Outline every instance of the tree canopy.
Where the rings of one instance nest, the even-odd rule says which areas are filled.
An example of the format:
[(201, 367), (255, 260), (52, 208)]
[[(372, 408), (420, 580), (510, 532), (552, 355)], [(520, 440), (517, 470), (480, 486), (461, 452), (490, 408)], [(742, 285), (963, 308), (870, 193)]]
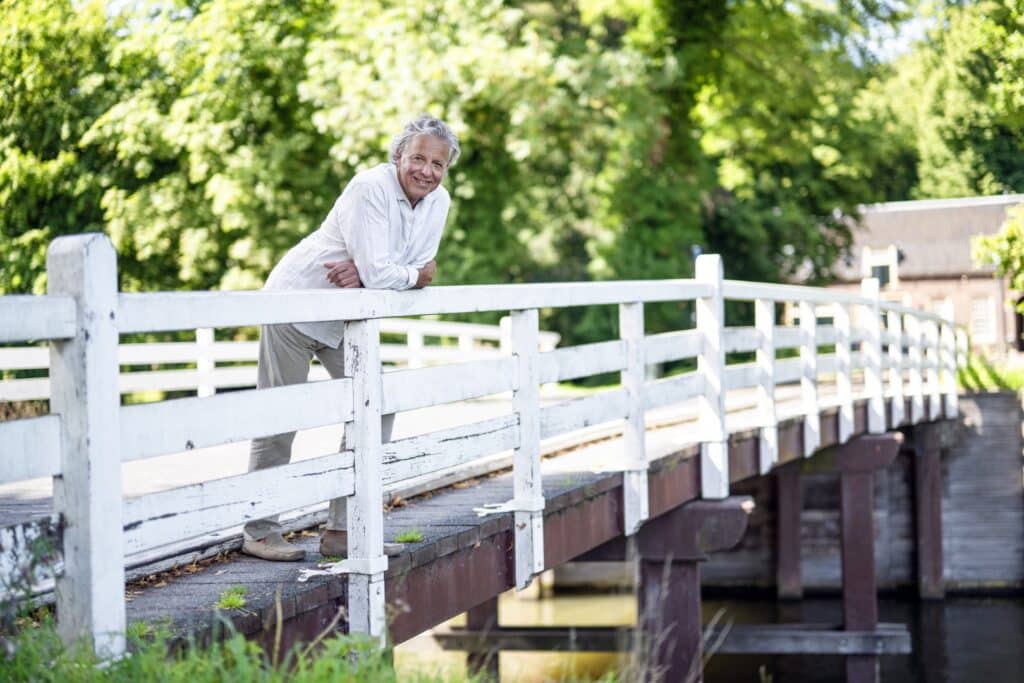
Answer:
[[(385, 159), (387, 142), (405, 120), (424, 110), (446, 119), (461, 137), (465, 154), (446, 180), (454, 205), (438, 260), (438, 284), (690, 276), (694, 250), (722, 253), (729, 277), (823, 282), (850, 239), (849, 226), (860, 205), (876, 201), (1020, 189), (1022, 17), (1012, 1), (958, 3), (939, 9), (930, 38), (893, 64), (880, 61), (870, 49), (872, 31), (907, 20), (916, 6), (885, 0), (723, 2), (719, 0), (407, 0), (398, 4), (387, 0), (197, 0), (132, 4), (115, 14), (99, 1), (41, 0), (0, 5), (0, 293), (43, 291), (45, 244), (62, 234), (101, 229), (112, 237), (119, 254), (123, 290), (257, 288), (286, 249), (316, 228), (349, 177)], [(576, 321), (570, 335), (588, 336), (606, 321)]]

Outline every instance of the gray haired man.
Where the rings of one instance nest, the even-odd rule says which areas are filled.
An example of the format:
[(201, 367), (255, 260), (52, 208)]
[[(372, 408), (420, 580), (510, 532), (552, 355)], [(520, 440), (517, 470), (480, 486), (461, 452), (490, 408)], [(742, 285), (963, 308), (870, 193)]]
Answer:
[[(272, 270), (264, 289), (324, 289), (360, 287), (401, 290), (426, 287), (435, 276), (435, 259), (450, 204), (450, 196), (440, 184), (449, 166), (455, 163), (460, 152), (459, 142), (446, 123), (425, 114), (409, 122), (391, 143), (391, 160), (354, 176), (318, 229), (294, 246)], [(260, 332), (258, 388), (296, 384), (307, 380), (312, 358), (316, 356), (332, 378), (343, 376), (342, 322), (316, 322), (264, 326)], [(276, 517), (247, 522), (244, 529), (243, 553), (269, 560), (284, 561), (302, 560), (305, 552), (284, 539)], [(250, 472), (290, 462), (294, 432), (252, 440), (249, 468)], [(321, 538), (320, 550), (323, 555), (345, 556), (347, 547), (344, 503), (332, 502), (326, 530)], [(382, 420), (382, 440), (389, 441), (395, 416), (386, 414)]]

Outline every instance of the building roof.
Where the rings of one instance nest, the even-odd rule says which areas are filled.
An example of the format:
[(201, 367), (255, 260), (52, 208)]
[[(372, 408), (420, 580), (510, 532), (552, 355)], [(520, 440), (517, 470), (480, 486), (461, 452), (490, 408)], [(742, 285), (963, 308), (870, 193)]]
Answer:
[(1005, 220), (1008, 209), (1024, 202), (1024, 194), (1008, 194), (995, 196), (895, 202), (863, 206), (861, 225), (853, 227), (853, 244), (851, 265), (840, 262), (835, 270), (840, 280), (857, 280), (861, 278), (860, 261), (862, 248), (885, 249), (892, 243), (903, 250), (905, 258), (899, 267), (899, 277), (904, 278), (937, 277), (994, 272), (993, 266), (976, 266), (971, 259), (970, 241), (972, 236), (996, 232)]

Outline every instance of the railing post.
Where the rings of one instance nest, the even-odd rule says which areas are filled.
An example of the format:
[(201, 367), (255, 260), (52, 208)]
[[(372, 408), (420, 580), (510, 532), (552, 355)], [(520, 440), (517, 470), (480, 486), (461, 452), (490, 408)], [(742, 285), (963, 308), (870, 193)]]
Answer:
[(62, 517), (64, 571), (56, 576), (57, 627), (63, 640), (69, 644), (84, 638), (100, 657), (118, 657), (125, 650), (124, 560), (122, 510), (122, 480), (119, 437), (118, 333), (117, 318), (118, 301), (116, 253), (109, 239), (100, 233), (57, 238), (49, 247), (47, 257), (48, 293), (73, 297), (76, 301), (77, 329), (74, 338), (50, 343), (51, 411), (61, 417), (61, 474), (54, 477), (54, 511)]
[(362, 320), (345, 323), (343, 344), (345, 375), (352, 378), (353, 418), (348, 447), (352, 448), (354, 457), (355, 493), (348, 499), (347, 512), (348, 551), (350, 570), (348, 577), (348, 615), (350, 632), (364, 633), (386, 643), (384, 576), (388, 563), (383, 551), (383, 454), (381, 428), (382, 387), (379, 334), (379, 320)]
[(197, 328), (196, 333), (197, 356), (196, 360), (198, 380), (197, 385), (197, 397), (207, 397), (215, 394), (215, 390), (213, 374), (215, 366), (215, 362), (213, 356), (214, 332), (212, 328)]
[(951, 300), (947, 300), (943, 305), (940, 313), (944, 321), (941, 327), (940, 338), (940, 348), (941, 382), (944, 401), (943, 411), (946, 418), (955, 418), (958, 414), (958, 404), (956, 366), (956, 347), (953, 304)]
[(908, 355), (907, 362), (909, 367), (908, 376), (908, 390), (911, 397), (911, 410), (910, 423), (916, 424), (922, 421), (924, 417), (923, 382), (922, 373), (922, 354), (921, 350), (922, 342), (921, 323), (919, 318), (915, 315), (907, 315), (905, 319), (908, 342)]
[(759, 344), (756, 354), (756, 362), (759, 373), (757, 396), (760, 429), (759, 458), (759, 470), (761, 474), (767, 474), (778, 460), (778, 434), (775, 395), (775, 301), (759, 299), (755, 301), (755, 327), (759, 336)]
[(648, 464), (645, 447), (645, 408), (644, 391), (645, 373), (644, 350), (644, 308), (642, 303), (621, 303), (619, 307), (619, 318), (620, 336), (626, 347), (626, 367), (621, 373), (621, 383), (627, 394), (627, 413), (624, 428), (625, 465), (623, 475), (624, 528), (626, 536), (634, 534), (649, 516), (648, 495)]
[(903, 331), (901, 313), (890, 311), (886, 314), (889, 339), (889, 345), (888, 356), (890, 368), (888, 377), (891, 397), (891, 427), (897, 427), (904, 421), (905, 405), (903, 377)]
[(926, 388), (928, 400), (927, 420), (933, 420), (939, 417), (942, 406), (941, 401), (939, 371), (940, 360), (939, 355), (939, 331), (938, 324), (933, 320), (927, 320), (924, 324), (926, 371), (925, 369)]
[(513, 398), (513, 408), (519, 415), (520, 442), (515, 451), (513, 468), (516, 587), (521, 590), (528, 586), (533, 576), (544, 570), (543, 497), (541, 470), (539, 383), (538, 369), (539, 353), (539, 318), (537, 309), (512, 311), (510, 327), (511, 344), (517, 359), (517, 380)]
[[(865, 329), (867, 337), (861, 344), (861, 351), (864, 362), (864, 374), (865, 388), (868, 395), (867, 431), (872, 434), (886, 433), (885, 393), (882, 378), (882, 334), (883, 330), (880, 309), (880, 290), (879, 281), (875, 278), (867, 278), (862, 281), (861, 294), (872, 302), (865, 307)], [(895, 405), (893, 409), (893, 427), (897, 424)]]
[(729, 493), (728, 442), (725, 422), (724, 351), (724, 300), (722, 292), (723, 272), (721, 257), (715, 254), (698, 255), (695, 266), (695, 279), (712, 287), (712, 294), (708, 297), (698, 298), (696, 302), (696, 323), (703, 340), (702, 349), (698, 357), (698, 372), (704, 381), (704, 392), (699, 398), (699, 415), (701, 450), (701, 493), (703, 498), (726, 498)]
[(839, 405), (838, 416), (838, 443), (845, 443), (853, 433), (854, 426), (853, 393), (852, 385), (851, 330), (850, 309), (842, 303), (835, 303), (833, 307), (833, 316), (836, 333), (835, 349), (836, 361), (836, 386)]
[(817, 383), (817, 318), (814, 306), (810, 301), (800, 301), (799, 306), (799, 321), (802, 334), (802, 342), (800, 348), (801, 372), (801, 394), (804, 418), (803, 436), (804, 456), (809, 458), (820, 446), (820, 420)]
[(469, 333), (463, 333), (458, 336), (458, 345), (460, 352), (468, 355), (473, 353), (475, 349), (475, 345), (474, 343), (475, 339), (473, 335)]
[(409, 330), (406, 334), (408, 359), (407, 368), (418, 368), (423, 367), (424, 363), (423, 355), (424, 343), (424, 334), (420, 331)]

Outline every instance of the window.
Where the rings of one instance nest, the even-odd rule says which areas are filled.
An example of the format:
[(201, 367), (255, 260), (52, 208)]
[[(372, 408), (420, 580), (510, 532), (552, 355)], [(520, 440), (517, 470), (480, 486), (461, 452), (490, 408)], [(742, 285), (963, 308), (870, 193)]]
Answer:
[(985, 297), (975, 297), (971, 299), (969, 325), (973, 343), (991, 344), (996, 342), (995, 301), (990, 295)]
[(864, 278), (871, 277), (877, 279), (881, 288), (899, 288), (899, 265), (903, 260), (903, 253), (896, 245), (891, 244), (886, 247), (879, 248), (863, 247), (861, 258), (861, 273)]

